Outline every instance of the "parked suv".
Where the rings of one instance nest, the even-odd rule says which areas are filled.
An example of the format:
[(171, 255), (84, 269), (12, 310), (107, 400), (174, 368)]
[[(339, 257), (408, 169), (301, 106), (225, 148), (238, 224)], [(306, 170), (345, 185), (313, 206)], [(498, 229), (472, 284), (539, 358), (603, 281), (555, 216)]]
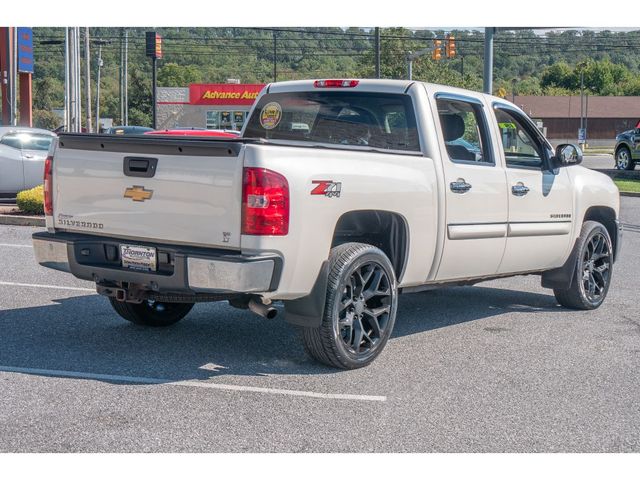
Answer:
[(615, 157), (615, 169), (634, 170), (636, 162), (640, 160), (640, 120), (635, 128), (621, 133), (616, 136)]

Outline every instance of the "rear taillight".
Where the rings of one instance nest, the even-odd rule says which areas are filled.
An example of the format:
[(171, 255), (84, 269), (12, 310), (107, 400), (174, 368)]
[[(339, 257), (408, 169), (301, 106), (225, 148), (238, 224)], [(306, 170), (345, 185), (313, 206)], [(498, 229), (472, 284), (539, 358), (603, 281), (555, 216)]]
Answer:
[(243, 172), (242, 217), (242, 234), (249, 235), (287, 235), (289, 227), (289, 190), (288, 183), (285, 177), (278, 173), (267, 169), (246, 167)]
[(355, 87), (359, 84), (359, 80), (351, 80), (331, 79), (326, 80), (318, 80), (314, 81), (314, 88), (350, 88)]
[(44, 211), (45, 215), (53, 215), (53, 185), (52, 178), (53, 158), (51, 155), (46, 158), (45, 162), (44, 171)]

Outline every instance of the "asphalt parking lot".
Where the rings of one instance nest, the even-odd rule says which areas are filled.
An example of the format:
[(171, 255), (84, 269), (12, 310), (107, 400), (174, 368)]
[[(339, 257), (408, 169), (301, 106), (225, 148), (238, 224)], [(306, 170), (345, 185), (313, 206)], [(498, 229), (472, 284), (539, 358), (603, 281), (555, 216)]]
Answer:
[(551, 292), (540, 287), (538, 276), (521, 277), (401, 297), (395, 333), (380, 358), (366, 369), (345, 372), (319, 366), (305, 355), (295, 329), (279, 318), (269, 321), (222, 304), (198, 304), (186, 319), (169, 329), (148, 329), (128, 324), (113, 313), (106, 300), (93, 293), (93, 285), (37, 266), (29, 240), (36, 228), (0, 226), (0, 452), (84, 451), (337, 452), (401, 451), (484, 452), (574, 451), (639, 452), (640, 444), (640, 309), (636, 300), (640, 257), (640, 198), (623, 197), (621, 219), (627, 225), (621, 257), (614, 269), (614, 280), (605, 304), (597, 311), (581, 312), (559, 308)]

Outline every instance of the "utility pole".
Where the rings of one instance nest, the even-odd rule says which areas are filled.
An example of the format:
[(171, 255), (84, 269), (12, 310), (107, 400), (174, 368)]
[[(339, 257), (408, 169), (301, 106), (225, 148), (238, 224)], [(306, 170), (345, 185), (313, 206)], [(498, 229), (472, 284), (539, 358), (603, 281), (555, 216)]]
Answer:
[(91, 86), (90, 63), (90, 36), (89, 27), (85, 27), (85, 93), (86, 127), (87, 132), (91, 134), (92, 130), (91, 98)]
[(496, 29), (495, 27), (485, 27), (484, 52), (484, 61), (483, 84), (483, 93), (492, 94), (493, 84), (493, 39)]
[(380, 79), (381, 77), (381, 47), (380, 28), (375, 26), (375, 37), (374, 41), (375, 45), (375, 78)]
[(277, 33), (274, 29), (273, 34), (273, 81), (277, 83)]
[(123, 96), (124, 104), (124, 125), (128, 125), (128, 31), (125, 27), (124, 34), (124, 69), (123, 76), (124, 98)]
[(100, 125), (99, 121), (100, 117), (100, 90), (101, 72), (101, 68), (103, 65), (103, 61), (101, 56), (102, 50), (102, 46), (103, 42), (99, 41), (98, 43), (99, 47), (98, 52), (97, 71), (96, 82), (96, 133), (100, 133)]
[(154, 130), (157, 129), (157, 58), (155, 55), (152, 59), (152, 97), (153, 107), (152, 126)]
[(412, 52), (410, 51), (409, 50), (407, 57), (408, 64), (407, 69), (407, 76), (408, 80), (412, 80), (413, 62)]
[(464, 56), (462, 56), (460, 57), (461, 61), (461, 75), (462, 83), (463, 89), (465, 85), (464, 70)]
[(119, 95), (120, 117), (120, 123), (124, 125), (124, 30), (122, 27), (120, 30), (120, 54), (119, 77)]
[(18, 48), (17, 43), (18, 39), (17, 34), (17, 26), (11, 29), (12, 35), (13, 45), (12, 43), (13, 54), (11, 58), (11, 125), (17, 126), (17, 94), (18, 72)]
[(69, 48), (69, 27), (65, 27), (64, 56), (64, 131), (66, 132), (70, 131), (71, 124), (70, 117), (71, 119), (70, 104), (70, 70), (69, 65), (70, 61)]

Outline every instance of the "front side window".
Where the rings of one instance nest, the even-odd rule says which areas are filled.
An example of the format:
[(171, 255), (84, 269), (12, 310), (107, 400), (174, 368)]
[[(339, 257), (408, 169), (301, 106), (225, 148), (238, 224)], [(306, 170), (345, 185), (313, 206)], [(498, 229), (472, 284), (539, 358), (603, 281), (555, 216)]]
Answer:
[(504, 109), (496, 108), (495, 114), (498, 125), (507, 167), (516, 168), (542, 168), (542, 161), (541, 148), (537, 140), (531, 133), (531, 128), (516, 114)]
[(470, 102), (442, 98), (438, 98), (437, 103), (439, 116), (448, 155), (453, 162), (470, 162), (487, 165), (495, 165), (490, 150), (482, 109), (480, 105)]
[(413, 106), (410, 96), (403, 94), (388, 94), (364, 92), (325, 90), (318, 91), (275, 93), (264, 95), (256, 106), (243, 133), (245, 137), (304, 141), (339, 145), (360, 146), (381, 149), (419, 152), (420, 148)]

